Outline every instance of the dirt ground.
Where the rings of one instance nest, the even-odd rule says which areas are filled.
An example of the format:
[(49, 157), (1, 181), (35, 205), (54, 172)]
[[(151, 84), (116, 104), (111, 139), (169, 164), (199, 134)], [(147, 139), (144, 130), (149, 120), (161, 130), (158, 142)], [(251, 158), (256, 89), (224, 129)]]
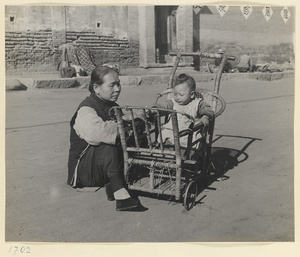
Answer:
[[(115, 202), (107, 202), (104, 188), (96, 192), (78, 192), (67, 185), (67, 163), (69, 144), (69, 121), (80, 101), (88, 95), (87, 89), (50, 89), (36, 90), (32, 89), (22, 92), (7, 92), (6, 97), (6, 204), (5, 241), (42, 242), (267, 242), (294, 241), (294, 140), (293, 136), (294, 102), (294, 80), (290, 78), (270, 82), (250, 80), (222, 81), (220, 93), (227, 102), (226, 110), (216, 121), (214, 150), (223, 149), (228, 155), (214, 156), (216, 160), (227, 162), (227, 171), (222, 180), (215, 181), (197, 197), (197, 204), (189, 212), (184, 210), (183, 204), (146, 196), (139, 196), (140, 202), (148, 209), (143, 212), (115, 212)], [(157, 93), (162, 91), (166, 86), (148, 87), (124, 87), (118, 103), (122, 105), (151, 105)], [(209, 88), (213, 86), (213, 82), (201, 84), (201, 87)]]

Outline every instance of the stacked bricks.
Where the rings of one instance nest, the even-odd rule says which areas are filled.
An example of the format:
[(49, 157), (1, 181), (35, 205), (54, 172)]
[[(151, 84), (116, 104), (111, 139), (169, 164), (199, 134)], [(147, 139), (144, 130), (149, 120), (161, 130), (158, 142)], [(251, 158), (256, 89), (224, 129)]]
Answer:
[(118, 39), (112, 36), (98, 36), (92, 31), (67, 31), (65, 35), (62, 31), (44, 30), (40, 30), (35, 32), (31, 31), (21, 32), (15, 32), (7, 31), (5, 34), (5, 50), (6, 72), (8, 74), (20, 74), (43, 73), (57, 73), (57, 67), (61, 54), (58, 48), (61, 44), (66, 42), (87, 47), (92, 53), (96, 65), (101, 65), (105, 63), (118, 63), (122, 67), (137, 67), (139, 64), (139, 46), (133, 44), (129, 45), (128, 39)]
[(55, 51), (53, 47), (52, 38), (52, 30), (42, 30), (35, 32), (30, 31), (24, 32), (5, 32), (5, 50), (6, 70), (7, 74), (40, 73), (45, 73), (43, 72), (51, 73), (56, 72), (53, 64), (54, 60)]
[(87, 47), (91, 52), (93, 56), (96, 65), (101, 65), (105, 63), (119, 63), (121, 67), (133, 67), (139, 65), (139, 50), (138, 46), (130, 45), (127, 39), (118, 39), (113, 36), (107, 35), (98, 35), (93, 31), (66, 31), (66, 39), (67, 43), (72, 43), (75, 45), (81, 45)]

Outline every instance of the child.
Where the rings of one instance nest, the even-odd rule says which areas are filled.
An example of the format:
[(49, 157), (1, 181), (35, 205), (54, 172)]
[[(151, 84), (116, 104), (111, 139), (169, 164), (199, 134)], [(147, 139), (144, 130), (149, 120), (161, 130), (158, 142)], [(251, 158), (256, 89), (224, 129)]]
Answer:
[[(180, 114), (181, 113), (186, 113), (194, 118), (200, 118), (200, 120), (206, 127), (209, 123), (209, 119), (210, 121), (213, 117), (214, 113), (212, 109), (208, 104), (204, 102), (203, 98), (197, 97), (196, 91), (196, 83), (194, 79), (190, 76), (186, 74), (181, 74), (175, 79), (174, 90), (174, 98), (158, 105), (158, 108), (172, 109), (180, 112), (177, 114), (179, 131), (189, 128), (192, 122), (186, 115)], [(162, 137), (164, 142), (168, 141), (174, 145), (172, 123), (170, 119), (162, 128)], [(180, 138), (180, 143), (181, 147), (187, 146), (188, 136), (184, 136)], [(196, 135), (196, 138), (193, 138), (193, 141), (201, 137), (201, 135)]]

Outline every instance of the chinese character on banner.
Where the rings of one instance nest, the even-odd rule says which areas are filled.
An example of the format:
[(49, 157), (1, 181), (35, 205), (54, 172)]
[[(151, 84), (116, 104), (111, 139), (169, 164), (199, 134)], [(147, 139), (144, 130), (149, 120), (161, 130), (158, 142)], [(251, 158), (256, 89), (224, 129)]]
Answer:
[(272, 8), (269, 6), (265, 6), (262, 10), (263, 15), (265, 18), (267, 22), (271, 17), (273, 14)]
[(229, 7), (230, 6), (216, 6), (216, 8), (219, 13), (222, 18), (227, 11), (228, 11)]
[(249, 19), (248, 18), (252, 12), (253, 10), (252, 6), (241, 6), (241, 9), (240, 7), (242, 14), (243, 12), (243, 14), (245, 18), (245, 19)]
[(193, 9), (196, 15), (200, 12), (203, 6), (195, 5), (194, 4)]
[(281, 15), (285, 23), (288, 21), (291, 15), (289, 9), (286, 7), (284, 7), (281, 12)]

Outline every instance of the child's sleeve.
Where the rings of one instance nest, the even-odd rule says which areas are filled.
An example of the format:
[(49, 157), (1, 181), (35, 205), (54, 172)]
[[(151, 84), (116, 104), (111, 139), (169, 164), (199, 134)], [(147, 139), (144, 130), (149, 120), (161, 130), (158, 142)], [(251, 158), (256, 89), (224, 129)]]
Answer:
[(173, 103), (171, 100), (167, 99), (168, 100), (162, 101), (155, 106), (153, 106), (153, 107), (165, 109), (169, 109), (169, 110), (173, 109), (174, 104)]
[(205, 115), (206, 116), (207, 116), (210, 120), (213, 119), (214, 115), (214, 113), (210, 105), (208, 104), (203, 100), (201, 100), (198, 106), (198, 117), (200, 118)]

